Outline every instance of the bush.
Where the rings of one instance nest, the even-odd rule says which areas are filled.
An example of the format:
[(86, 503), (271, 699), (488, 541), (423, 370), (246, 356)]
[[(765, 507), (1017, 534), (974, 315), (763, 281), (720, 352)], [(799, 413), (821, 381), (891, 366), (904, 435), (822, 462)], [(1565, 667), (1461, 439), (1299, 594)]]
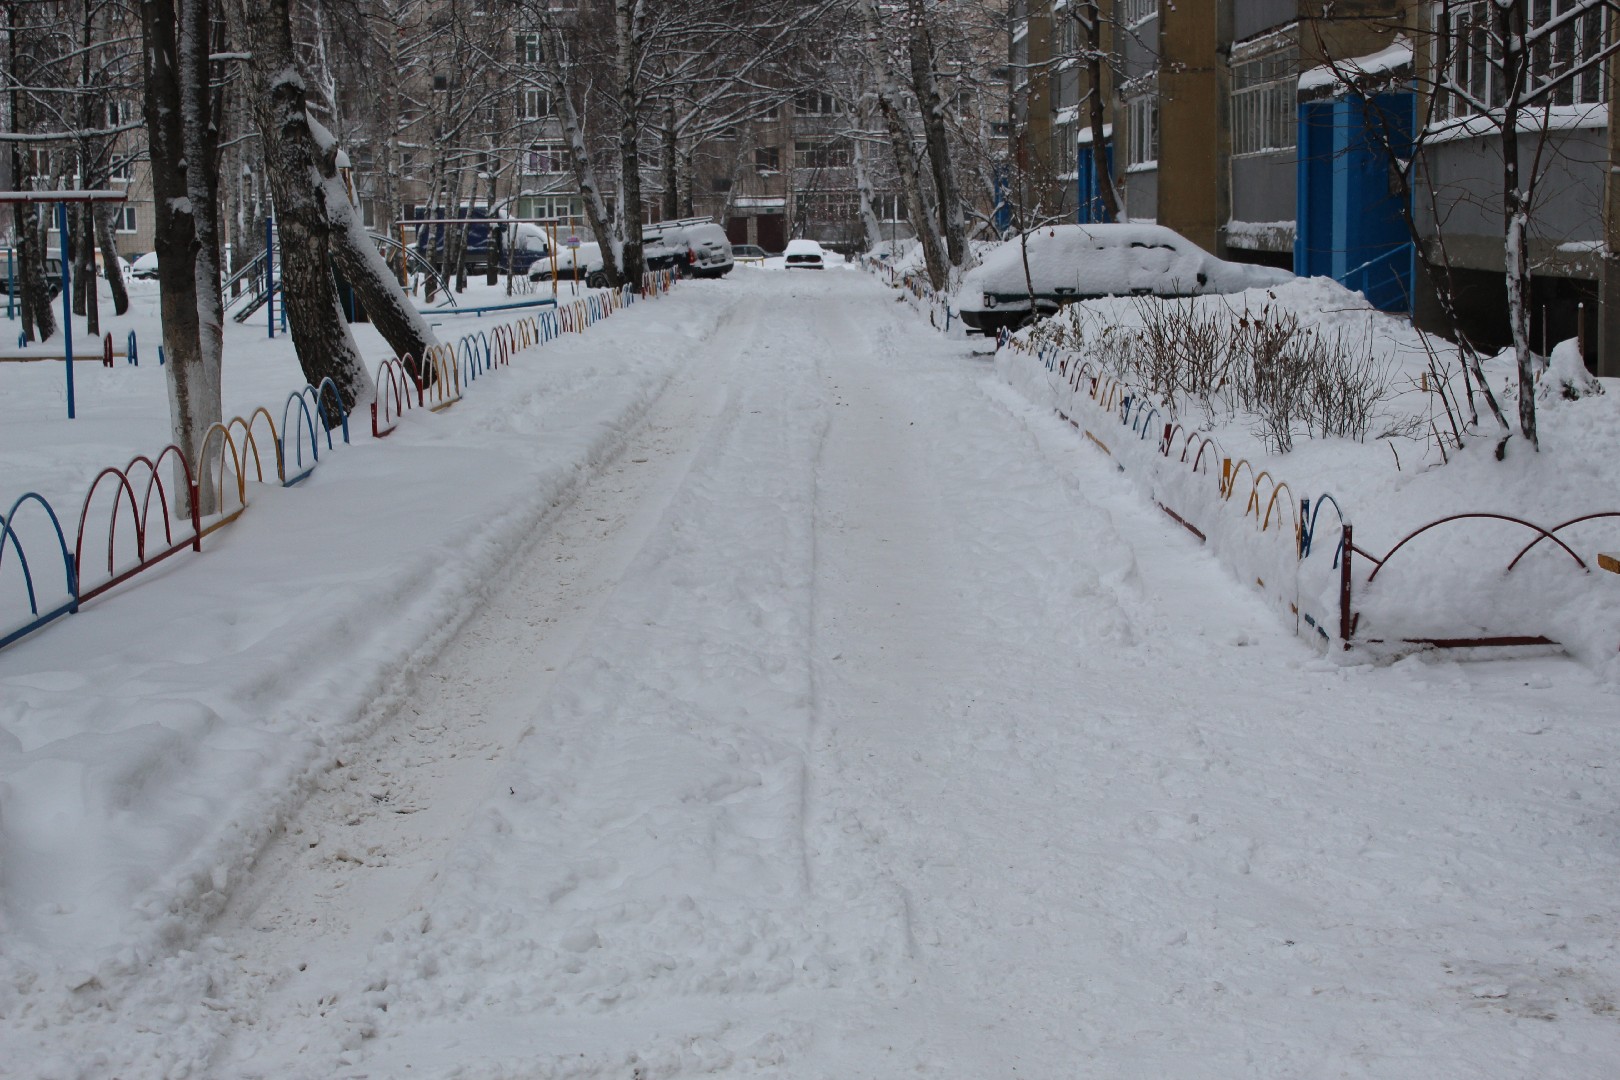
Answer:
[(1151, 394), (1165, 405), (1172, 418), (1193, 407), (1204, 412), (1207, 427), (1242, 412), (1251, 416), (1255, 435), (1277, 453), (1291, 450), (1295, 436), (1366, 438), (1381, 403), (1393, 396), (1392, 363), (1375, 358), (1368, 336), (1352, 337), (1301, 324), (1297, 313), (1264, 307), (1258, 313), (1188, 300), (1137, 299), (1137, 326), (1114, 321), (1097, 305), (1072, 306), (1032, 332), (1036, 342), (1080, 354), (1109, 375)]

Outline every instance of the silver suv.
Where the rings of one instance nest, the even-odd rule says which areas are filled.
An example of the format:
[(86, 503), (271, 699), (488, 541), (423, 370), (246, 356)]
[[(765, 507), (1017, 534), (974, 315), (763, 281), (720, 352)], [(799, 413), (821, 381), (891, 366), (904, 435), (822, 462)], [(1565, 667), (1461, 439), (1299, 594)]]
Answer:
[(692, 218), (651, 224), (643, 228), (644, 242), (661, 244), (673, 253), (675, 269), (684, 276), (717, 278), (729, 273), (735, 264), (729, 239), (721, 226), (706, 218)]

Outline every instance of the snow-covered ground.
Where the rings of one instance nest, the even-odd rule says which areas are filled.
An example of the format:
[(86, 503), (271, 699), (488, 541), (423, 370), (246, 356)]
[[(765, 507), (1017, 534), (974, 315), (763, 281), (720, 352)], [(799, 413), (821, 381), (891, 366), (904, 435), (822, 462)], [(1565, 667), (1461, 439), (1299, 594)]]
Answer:
[[(257, 493), (247, 514), (206, 546), (0, 654), (0, 1074), (33, 1077), (675, 1077), (679, 1076), (1608, 1077), (1620, 1056), (1618, 783), (1610, 768), (1617, 691), (1594, 667), (1552, 655), (1464, 665), (1442, 657), (1346, 666), (1295, 635), (1263, 597), (1154, 508), (1144, 491), (978, 346), (937, 334), (868, 275), (756, 272), (689, 284), (480, 378), (459, 406), (335, 453), (298, 489)], [(47, 414), (48, 388), (16, 381), (0, 399), (6, 495), (77, 454), (80, 433), (101, 423), (90, 466), (123, 460), (164, 431), (158, 370), (84, 367), (83, 428)], [(258, 377), (272, 403), (285, 393), (291, 354), (233, 339), (227, 398)]]

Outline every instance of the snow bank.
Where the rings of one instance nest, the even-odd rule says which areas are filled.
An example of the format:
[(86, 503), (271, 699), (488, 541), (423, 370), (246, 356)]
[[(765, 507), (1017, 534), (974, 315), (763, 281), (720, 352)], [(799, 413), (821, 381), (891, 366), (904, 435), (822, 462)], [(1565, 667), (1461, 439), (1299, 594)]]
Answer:
[[(1570, 400), (1561, 393), (1548, 394), (1540, 410), (1542, 451), (1530, 454), (1510, 437), (1498, 461), (1490, 420), (1444, 451), (1438, 437), (1447, 424), (1432, 392), (1429, 348), (1451, 348), (1445, 342), (1426, 343), (1407, 323), (1371, 310), (1361, 298), (1322, 278), (1232, 296), (1187, 302), (1221, 306), (1237, 319), (1266, 308), (1291, 312), (1326, 332), (1362, 335), (1389, 365), (1399, 389), (1369, 441), (1327, 440), (1298, 443), (1290, 455), (1270, 454), (1256, 435), (1254, 418), (1145, 401), (1128, 385), (1109, 392), (1109, 375), (1086, 357), (1043, 345), (1040, 332), (1022, 332), (998, 357), (998, 373), (1027, 397), (1069, 416), (1103, 443), (1154, 500), (1196, 525), (1235, 575), (1262, 590), (1283, 618), (1323, 642), (1339, 633), (1337, 550), (1341, 534), (1337, 505), (1354, 526), (1356, 546), (1382, 559), (1409, 534), (1447, 515), (1506, 515), (1549, 528), (1593, 512), (1620, 511), (1620, 482), (1602, 465), (1620, 453), (1620, 413), (1611, 394)], [(1383, 570), (1359, 556), (1355, 561), (1356, 641), (1542, 634), (1615, 680), (1620, 682), (1620, 577), (1582, 571), (1567, 550), (1543, 540), (1508, 574), (1508, 566), (1540, 533), (1516, 522), (1476, 517), (1428, 530), (1401, 549)], [(1577, 557), (1594, 566), (1596, 552), (1620, 547), (1620, 517), (1602, 517), (1558, 533)], [(1046, 325), (1095, 316), (1118, 326), (1140, 325), (1141, 309), (1132, 301), (1106, 300), (1074, 307)], [(1300, 500), (1326, 497), (1309, 558), (1299, 562), (1293, 555)], [(1486, 367), (1493, 387), (1510, 414), (1515, 388), (1509, 360), (1500, 358)], [(1169, 457), (1159, 448), (1166, 423), (1177, 423)], [(1563, 369), (1580, 366), (1567, 346), (1559, 352)], [(1227, 462), (1234, 476), (1229, 495), (1220, 482)], [(1092, 397), (1092, 372), (1101, 377), (1098, 395)]]

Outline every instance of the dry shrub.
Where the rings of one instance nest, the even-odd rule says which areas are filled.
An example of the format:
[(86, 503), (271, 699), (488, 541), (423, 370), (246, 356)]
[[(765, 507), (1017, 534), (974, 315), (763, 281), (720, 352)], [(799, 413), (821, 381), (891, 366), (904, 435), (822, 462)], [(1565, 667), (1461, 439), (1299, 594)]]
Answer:
[(1301, 324), (1297, 314), (1264, 306), (1258, 312), (1190, 301), (1141, 298), (1136, 302), (1140, 325), (1128, 326), (1109, 321), (1096, 309), (1076, 305), (1034, 331), (1039, 342), (1080, 354), (1105, 372), (1144, 391), (1165, 404), (1172, 418), (1190, 407), (1202, 410), (1209, 427), (1220, 417), (1231, 418), (1240, 410), (1252, 417), (1255, 435), (1277, 453), (1291, 450), (1295, 436), (1365, 439), (1383, 402), (1393, 395), (1392, 363), (1375, 357), (1367, 334), (1352, 335)]

